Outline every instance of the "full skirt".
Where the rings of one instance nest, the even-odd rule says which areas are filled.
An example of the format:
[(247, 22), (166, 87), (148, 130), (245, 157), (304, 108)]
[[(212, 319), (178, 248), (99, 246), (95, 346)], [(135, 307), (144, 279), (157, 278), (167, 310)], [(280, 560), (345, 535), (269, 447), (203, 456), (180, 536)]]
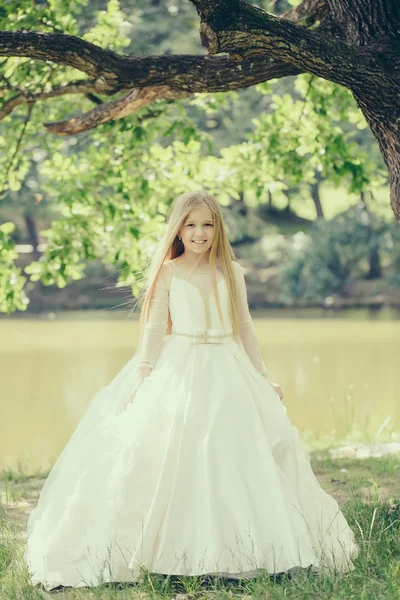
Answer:
[(297, 567), (348, 572), (355, 568), (352, 562), (359, 552), (353, 533), (335, 499), (322, 489), (312, 470), (305, 443), (286, 415), (286, 409), (272, 385), (257, 372), (244, 350), (234, 339), (218, 344), (193, 344), (183, 337), (166, 336), (155, 367), (138, 390), (134, 401), (124, 410), (124, 403), (137, 383), (138, 352), (132, 357), (111, 383), (97, 392), (47, 478), (36, 506), (29, 517), (25, 558), (33, 584), (40, 583), (48, 590), (58, 586), (96, 586), (109, 581), (137, 582), (145, 572), (184, 575), (216, 574), (227, 577), (250, 577), (262, 572), (279, 573)]

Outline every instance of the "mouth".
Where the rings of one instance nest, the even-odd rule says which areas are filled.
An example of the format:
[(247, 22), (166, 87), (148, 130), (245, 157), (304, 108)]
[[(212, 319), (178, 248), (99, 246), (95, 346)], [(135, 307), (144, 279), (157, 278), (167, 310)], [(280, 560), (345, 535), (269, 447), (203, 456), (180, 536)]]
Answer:
[(206, 243), (207, 240), (198, 241), (194, 240), (192, 240), (193, 243), (198, 244), (202, 244)]

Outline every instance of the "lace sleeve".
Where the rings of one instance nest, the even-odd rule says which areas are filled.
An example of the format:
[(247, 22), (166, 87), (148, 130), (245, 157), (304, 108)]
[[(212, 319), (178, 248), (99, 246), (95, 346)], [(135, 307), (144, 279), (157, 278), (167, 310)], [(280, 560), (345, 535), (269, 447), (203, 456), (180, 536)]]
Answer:
[(232, 261), (232, 265), (234, 270), (237, 287), (240, 336), (245, 350), (256, 369), (262, 375), (267, 378), (268, 376), (267, 370), (263, 359), (261, 353), (254, 325), (250, 314), (248, 305), (246, 285), (242, 268), (239, 263)]
[(169, 275), (169, 267), (164, 264), (161, 268), (158, 274), (153, 292), (153, 295), (150, 304), (149, 317), (144, 329), (141, 347), (139, 353), (139, 360), (137, 370), (143, 367), (149, 367), (153, 368), (161, 348), (166, 331), (168, 322), (169, 300), (169, 291), (168, 287)]

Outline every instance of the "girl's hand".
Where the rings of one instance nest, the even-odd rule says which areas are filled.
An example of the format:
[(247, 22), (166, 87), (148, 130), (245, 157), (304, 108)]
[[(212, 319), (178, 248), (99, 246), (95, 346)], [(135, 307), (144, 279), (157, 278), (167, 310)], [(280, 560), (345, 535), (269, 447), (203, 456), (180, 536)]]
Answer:
[(283, 393), (279, 385), (280, 384), (276, 384), (272, 382), (271, 383), (271, 384), (276, 392), (277, 392), (280, 398), (280, 400), (283, 400)]
[(140, 386), (146, 378), (146, 377), (150, 375), (152, 368), (148, 367), (143, 367), (137, 372), (139, 373), (139, 377), (138, 384), (136, 388), (131, 394), (128, 399), (124, 402), (124, 410), (126, 410), (128, 406), (132, 403), (136, 396), (137, 391)]
[(124, 403), (124, 410), (126, 410), (129, 404), (131, 404), (134, 399), (136, 395), (137, 389), (139, 388), (136, 388), (136, 389), (129, 397)]

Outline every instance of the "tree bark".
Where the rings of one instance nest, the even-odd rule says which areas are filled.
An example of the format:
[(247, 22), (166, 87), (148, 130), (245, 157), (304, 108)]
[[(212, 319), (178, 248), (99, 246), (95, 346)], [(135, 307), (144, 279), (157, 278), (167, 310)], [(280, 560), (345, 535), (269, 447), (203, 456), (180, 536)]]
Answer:
[(343, 38), (349, 43), (359, 46), (364, 46), (371, 42), (380, 38), (390, 37), (394, 39), (399, 38), (400, 8), (400, 4), (395, 0), (327, 0), (328, 5), (333, 19), (342, 33)]

